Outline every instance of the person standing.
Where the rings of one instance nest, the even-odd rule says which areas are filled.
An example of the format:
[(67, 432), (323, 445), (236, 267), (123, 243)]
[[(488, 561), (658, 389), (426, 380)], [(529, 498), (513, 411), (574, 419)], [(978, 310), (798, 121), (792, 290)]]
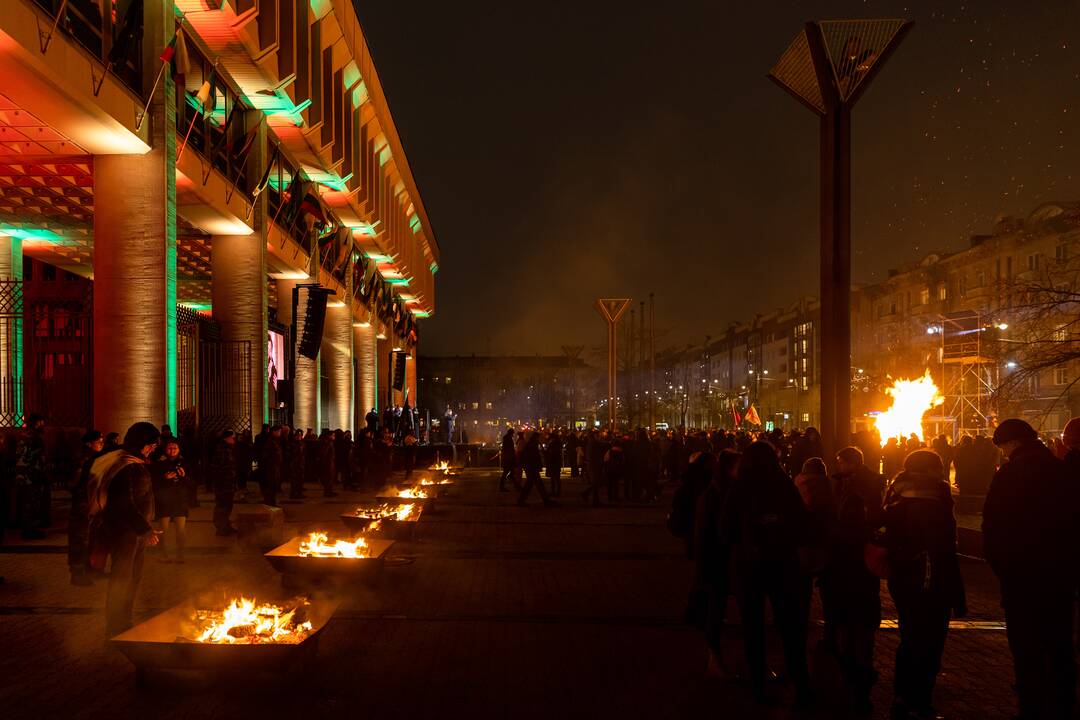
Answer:
[(351, 431), (339, 429), (335, 431), (334, 445), (335, 449), (335, 470), (343, 488), (349, 490), (354, 490), (351, 459), (352, 451), (352, 442)]
[(243, 494), (247, 489), (247, 483), (251, 476), (255, 454), (254, 443), (250, 429), (244, 429), (240, 434), (235, 446), (235, 452), (237, 464), (237, 484), (239, 491)]
[(455, 427), (456, 416), (451, 406), (448, 405), (444, 417), (444, 422), (446, 429), (447, 439), (447, 443), (453, 445), (453, 435)]
[(540, 445), (540, 438), (539, 433), (534, 431), (525, 444), (520, 459), (520, 464), (524, 471), (526, 479), (517, 499), (517, 505), (525, 505), (533, 487), (535, 486), (545, 506), (551, 506), (555, 504), (550, 498), (544, 486), (541, 474), (543, 466), (543, 457)]
[(500, 455), (501, 473), (499, 483), (499, 491), (503, 492), (507, 491), (506, 482), (509, 479), (517, 488), (517, 484), (514, 480), (513, 475), (517, 461), (514, 440), (514, 431), (512, 427), (508, 427), (502, 438), (501, 444)]
[(693, 558), (695, 562), (695, 586), (703, 595), (703, 628), (708, 654), (708, 672), (713, 675), (727, 674), (723, 660), (722, 634), (726, 623), (726, 614), (730, 591), (730, 547), (721, 531), (721, 522), (728, 493), (735, 480), (740, 456), (734, 450), (720, 450), (711, 481), (698, 500), (693, 527)]
[(565, 448), (567, 465), (569, 466), (570, 476), (573, 479), (579, 477), (579, 465), (577, 457), (577, 450), (580, 441), (575, 431), (572, 429), (567, 433), (564, 446)]
[(864, 464), (862, 450), (853, 446), (841, 450), (837, 455), (838, 474), (833, 478), (833, 496), (835, 515), (829, 534), (827, 556), (820, 582), (823, 608), (828, 608), (827, 625), (845, 683), (853, 693), (855, 710), (861, 714), (869, 714), (873, 708), (870, 697), (877, 675), (873, 665), (875, 638), (881, 620), (880, 580), (867, 569), (864, 553), (866, 544), (871, 540), (880, 523), (884, 482), (882, 477)]
[(175, 528), (176, 542), (176, 562), (183, 563), (186, 544), (186, 521), (188, 516), (187, 493), (187, 479), (177, 439), (171, 437), (165, 441), (160, 454), (153, 461), (150, 466), (155, 502), (155, 519), (160, 523), (160, 537), (164, 562), (170, 562), (167, 544), (167, 533), (171, 523)]
[[(236, 462), (235, 455), (236, 437), (233, 432), (228, 430), (223, 432), (215, 449), (209, 465), (210, 472), (213, 478), (215, 501), (213, 521), (217, 536), (229, 536), (236, 532), (230, 521), (236, 490)], [(272, 442), (272, 438), (267, 438), (261, 448), (264, 453)], [(266, 478), (264, 473), (262, 478), (265, 485)]]
[(586, 458), (585, 469), (587, 485), (582, 494), (583, 503), (591, 501), (591, 505), (595, 507), (600, 505), (599, 495), (604, 478), (605, 458), (609, 449), (605, 434), (599, 433), (595, 429), (590, 432), (586, 441), (585, 452)]
[(402, 441), (402, 450), (404, 469), (404, 477), (406, 481), (410, 480), (415, 466), (418, 449), (418, 441), (413, 431), (408, 429)]
[(303, 486), (306, 472), (305, 467), (305, 455), (303, 438), (304, 434), (302, 430), (298, 429), (290, 432), (286, 441), (286, 451), (283, 457), (287, 464), (290, 490), (289, 495), (290, 499), (298, 500), (304, 498), (304, 491)]
[(17, 490), (17, 506), (22, 538), (27, 540), (36, 539), (43, 539), (46, 535), (45, 529), (51, 525), (51, 488), (46, 468), (44, 435), (45, 431), (45, 419), (40, 414), (30, 414), (27, 419), (25, 431), (19, 443), (16, 455), (15, 482)]
[(389, 428), (385, 427), (380, 430), (378, 438), (373, 444), (370, 457), (369, 472), (374, 488), (381, 489), (388, 484), (393, 468), (393, 441), (391, 432)]
[(318, 472), (320, 483), (322, 484), (324, 497), (333, 497), (337, 495), (333, 488), (333, 482), (335, 474), (335, 453), (334, 434), (329, 430), (323, 430), (319, 439), (318, 450)]
[(996, 471), (985, 500), (982, 525), (985, 557), (1000, 582), (1009, 646), (1013, 657), (1020, 718), (1071, 719), (1075, 703), (1076, 669), (1072, 637), (1077, 574), (1077, 488), (1069, 485), (1064, 464), (1039, 440), (1036, 431), (1021, 419), (1006, 419), (996, 428), (991, 442), (1002, 451), (1007, 461)]
[(101, 545), (112, 557), (108, 583), (105, 612), (107, 637), (113, 637), (131, 627), (134, 598), (141, 578), (145, 547), (158, 544), (158, 536), (150, 525), (155, 513), (152, 483), (146, 461), (158, 442), (159, 430), (148, 422), (137, 422), (128, 429), (120, 450), (100, 456), (92, 466), (88, 489), (90, 501), (91, 533), (92, 543)]
[(933, 692), (939, 672), (951, 615), (963, 618), (967, 612), (965, 593), (956, 550), (956, 524), (951, 493), (940, 457), (930, 450), (916, 450), (905, 458), (903, 468), (886, 491), (883, 514), (884, 530), (883, 543), (886, 548), (889, 569), (888, 588), (897, 609), (900, 639), (896, 652), (892, 716), (899, 719), (913, 714), (923, 717), (934, 717)]
[(368, 486), (368, 469), (372, 446), (372, 430), (365, 428), (359, 432), (354, 444), (352, 461), (354, 469), (354, 481), (359, 490), (366, 490)]
[(729, 492), (721, 525), (721, 535), (732, 548), (736, 594), (743, 625), (746, 660), (755, 697), (760, 702), (767, 702), (766, 681), (768, 671), (766, 659), (765, 602), (767, 597), (772, 608), (774, 621), (781, 635), (788, 675), (795, 688), (797, 705), (806, 706), (811, 700), (806, 648), (807, 630), (803, 609), (805, 593), (800, 583), (800, 567), (798, 550), (806, 533), (806, 510), (796, 486), (780, 464), (775, 448), (767, 442), (755, 441), (748, 446), (742, 456), (736, 478)]
[(551, 497), (557, 497), (561, 495), (561, 477), (563, 444), (558, 430), (553, 430), (544, 450), (546, 475), (551, 485)]
[(88, 566), (88, 551), (89, 511), (88, 488), (91, 466), (100, 455), (104, 446), (104, 437), (100, 431), (92, 429), (83, 434), (81, 456), (78, 469), (70, 486), (71, 500), (68, 528), (68, 556), (71, 584), (83, 586), (90, 585), (91, 581), (87, 574)]
[(280, 438), (281, 427), (275, 424), (270, 429), (259, 449), (258, 464), (260, 475), (260, 487), (264, 504), (273, 507), (277, 506), (276, 497), (280, 487), (283, 462), (283, 455)]
[(365, 417), (366, 428), (367, 428), (369, 435), (373, 436), (378, 428), (378, 414), (375, 408), (372, 407)]

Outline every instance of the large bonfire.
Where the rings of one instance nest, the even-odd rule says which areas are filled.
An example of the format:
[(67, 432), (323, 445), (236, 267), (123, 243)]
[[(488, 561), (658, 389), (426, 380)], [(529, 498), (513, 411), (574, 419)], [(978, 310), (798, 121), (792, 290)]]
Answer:
[(892, 386), (884, 391), (893, 398), (892, 407), (875, 417), (875, 425), (880, 435), (882, 446), (889, 438), (906, 437), (914, 433), (921, 442), (924, 438), (922, 421), (926, 412), (944, 403), (944, 399), (933, 380), (929, 368), (921, 378), (911, 379), (895, 379)]

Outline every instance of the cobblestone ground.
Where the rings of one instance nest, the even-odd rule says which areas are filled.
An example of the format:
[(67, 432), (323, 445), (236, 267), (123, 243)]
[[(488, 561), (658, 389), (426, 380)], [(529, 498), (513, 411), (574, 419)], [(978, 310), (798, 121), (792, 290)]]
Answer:
[[(308, 671), (267, 677), (244, 667), (212, 678), (193, 676), (150, 677), (145, 687), (136, 687), (132, 665), (103, 639), (104, 583), (86, 588), (69, 585), (62, 527), (40, 542), (18, 544), (10, 531), (0, 553), (0, 665), (0, 713), (6, 718), (144, 717), (163, 718), (330, 717), (411, 718), (459, 717), (570, 718), (788, 717), (787, 705), (765, 709), (749, 703), (747, 689), (734, 682), (707, 678), (700, 635), (680, 622), (691, 573), (680, 546), (664, 529), (665, 506), (582, 507), (576, 481), (565, 480), (562, 508), (516, 507), (511, 494), (498, 494), (493, 473), (474, 470), (421, 522), (418, 540), (394, 544), (382, 580), (375, 588), (350, 590), (321, 636), (318, 657)], [(992, 578), (981, 562), (965, 562), (972, 616), (950, 634), (937, 694), (938, 711), (953, 718), (1008, 718), (1013, 710), (1011, 665)], [(235, 540), (214, 538), (207, 503), (192, 513), (187, 564), (169, 564), (149, 555), (135, 609), (142, 620), (208, 589), (276, 591), (281, 580), (257, 551), (244, 551)], [(339, 528), (337, 517), (363, 495), (345, 494), (284, 505), (289, 536), (317, 528)], [(822, 708), (809, 716), (831, 718), (847, 715), (830, 660), (813, 657)], [(891, 658), (898, 638), (887, 620), (878, 642), (877, 716), (885, 716), (891, 694)], [(741, 655), (738, 627), (730, 630), (727, 655), (734, 664)], [(782, 669), (777, 646), (771, 662)]]

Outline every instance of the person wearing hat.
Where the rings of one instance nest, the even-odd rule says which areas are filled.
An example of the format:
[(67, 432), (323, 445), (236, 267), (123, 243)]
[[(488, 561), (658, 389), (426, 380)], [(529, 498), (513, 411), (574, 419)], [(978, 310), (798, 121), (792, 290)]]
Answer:
[(1072, 643), (1073, 607), (1076, 585), (1076, 515), (1075, 498), (1065, 475), (1065, 467), (1039, 439), (1035, 430), (1021, 419), (1007, 419), (994, 431), (993, 442), (1007, 459), (994, 475), (984, 504), (982, 525), (985, 557), (1000, 582), (1009, 645), (1014, 659), (1015, 684), (1021, 718), (1071, 718), (1076, 693), (1076, 669)]
[(92, 465), (88, 485), (92, 543), (102, 545), (112, 557), (105, 608), (107, 637), (112, 637), (131, 628), (134, 598), (141, 578), (145, 547), (159, 544), (151, 522), (155, 515), (154, 494), (147, 459), (156, 447), (160, 436), (156, 426), (148, 422), (136, 422), (128, 429), (120, 450), (100, 456)]

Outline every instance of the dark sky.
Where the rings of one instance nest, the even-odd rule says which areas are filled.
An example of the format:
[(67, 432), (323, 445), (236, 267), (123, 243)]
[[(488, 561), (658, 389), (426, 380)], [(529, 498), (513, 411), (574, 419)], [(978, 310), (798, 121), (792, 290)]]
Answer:
[(435, 317), (422, 323), (422, 353), (558, 353), (560, 344), (600, 345), (604, 328), (591, 303), (596, 296), (656, 297), (657, 327), (665, 342), (699, 341), (739, 320), (816, 292), (818, 227), (817, 118), (764, 77), (806, 19), (906, 17), (917, 23), (859, 103), (855, 114), (853, 234), (856, 282), (882, 279), (889, 268), (934, 251), (962, 249), (972, 233), (987, 232), (997, 214), (1025, 214), (1045, 200), (1076, 199), (1080, 136), (1080, 4), (1073, 0), (954, 0), (907, 5), (883, 0), (629, 3), (600, 0), (537, 3), (481, 1), (357, 0), (357, 8), (442, 252)]

